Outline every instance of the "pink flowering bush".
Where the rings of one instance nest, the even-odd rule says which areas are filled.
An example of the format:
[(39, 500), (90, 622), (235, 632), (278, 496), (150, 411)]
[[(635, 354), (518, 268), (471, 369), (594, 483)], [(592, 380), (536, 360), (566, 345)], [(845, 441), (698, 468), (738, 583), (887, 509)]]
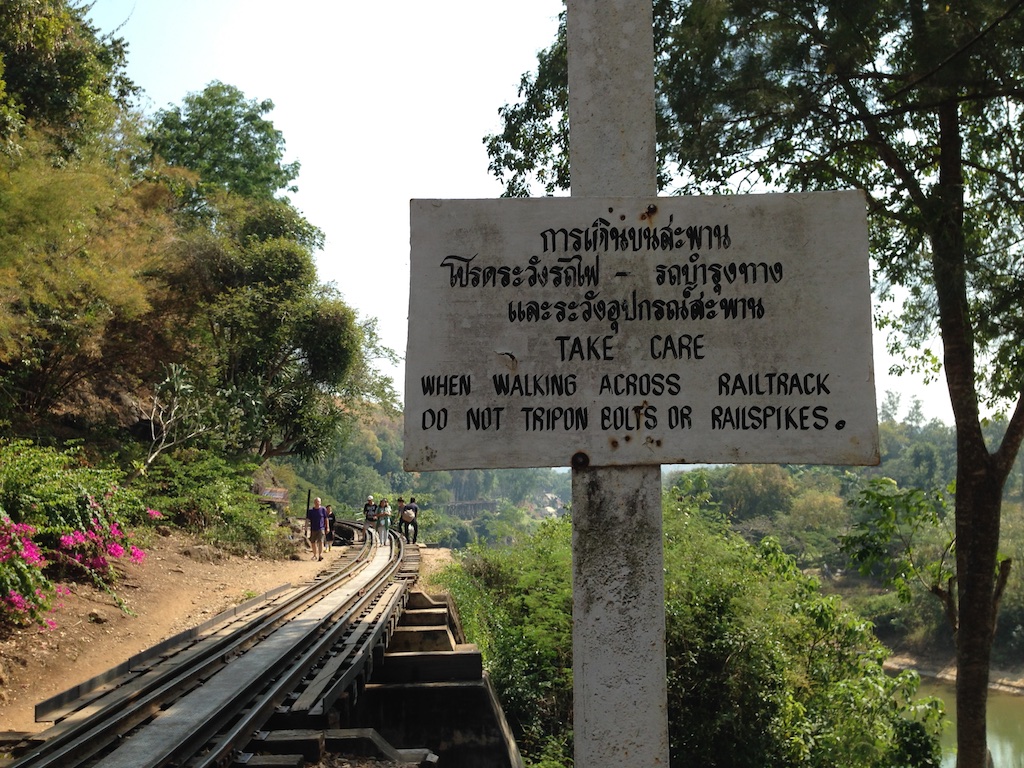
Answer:
[(0, 441), (0, 625), (52, 625), (49, 614), (64, 590), (56, 584), (57, 580), (90, 582), (106, 592), (125, 609), (114, 588), (126, 563), (141, 563), (146, 554), (132, 542), (124, 526), (152, 525), (163, 516), (143, 503), (138, 490), (121, 485), (122, 472), (91, 467), (77, 448), (59, 450), (37, 446), (26, 440)]
[(124, 532), (117, 522), (104, 522), (98, 517), (93, 519), (88, 530), (76, 530), (59, 536), (56, 548), (50, 552), (51, 561), (64, 575), (72, 578), (86, 576), (103, 585), (109, 585), (116, 580), (117, 574), (114, 568), (114, 563), (127, 557), (132, 563), (140, 564), (145, 556), (144, 551), (129, 542), (130, 534)]
[(67, 594), (66, 588), (53, 582), (54, 577), (75, 580), (88, 580), (111, 595), (121, 607), (125, 607), (114, 590), (118, 575), (115, 564), (123, 559), (139, 565), (145, 558), (144, 550), (128, 542), (129, 536), (116, 523), (103, 523), (98, 517), (88, 530), (59, 534), (53, 547), (40, 547), (32, 537), (38, 533), (33, 526), (14, 523), (0, 509), (0, 625), (7, 624), (21, 626), (37, 624), (44, 628), (57, 626), (49, 614), (55, 606), (55, 599)]
[(46, 616), (52, 605), (52, 599), (56, 592), (55, 587), (43, 573), (47, 562), (31, 537), (36, 532), (32, 526), (14, 523), (0, 508), (0, 622), (21, 625), (36, 623), (43, 625), (47, 622)]
[(85, 496), (81, 503), (88, 506), (94, 515), (86, 529), (66, 531), (52, 530), (42, 531), (33, 526), (14, 522), (0, 508), (0, 623), (22, 626), (36, 624), (44, 628), (57, 626), (49, 614), (55, 606), (55, 599), (67, 593), (67, 589), (54, 583), (55, 578), (90, 581), (108, 593), (124, 609), (124, 605), (114, 590), (119, 574), (116, 564), (126, 561), (136, 564), (143, 563), (145, 551), (130, 542), (131, 535), (115, 520), (110, 520), (107, 511), (91, 497)]
[(85, 579), (90, 580), (99, 587), (110, 591), (118, 576), (117, 563), (126, 559), (135, 564), (141, 563), (146, 555), (142, 550), (130, 542), (131, 534), (125, 531), (110, 508), (116, 493), (112, 492), (98, 499), (89, 494), (82, 494), (77, 501), (78, 511), (72, 516), (87, 522), (72, 530), (48, 529), (38, 538), (46, 544), (50, 571), (64, 578), (78, 580)]
[(141, 563), (146, 554), (133, 543), (125, 526), (153, 525), (164, 516), (158, 511), (142, 503), (139, 490), (122, 485), (123, 473), (117, 470), (91, 467), (75, 445), (63, 451), (36, 445), (30, 440), (0, 440), (0, 626), (52, 626), (50, 613), (65, 590), (55, 582), (90, 582), (113, 597), (122, 608), (126, 607), (114, 590), (126, 563)]

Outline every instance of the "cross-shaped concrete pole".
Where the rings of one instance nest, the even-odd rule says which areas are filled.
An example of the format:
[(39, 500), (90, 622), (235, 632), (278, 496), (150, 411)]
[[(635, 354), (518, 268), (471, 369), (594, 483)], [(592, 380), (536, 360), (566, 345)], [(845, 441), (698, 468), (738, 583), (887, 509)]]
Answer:
[[(590, 467), (582, 455), (573, 467), (573, 651), (575, 764), (587, 768), (669, 765), (660, 466)], [(657, 195), (652, 4), (647, 0), (567, 0), (571, 193), (573, 197), (623, 196), (640, 198)]]
[(863, 194), (849, 191), (816, 194), (657, 198), (653, 10), (650, 0), (567, 0), (571, 199), (411, 200), (411, 283), (406, 383), (405, 468), (410, 471), (563, 465), (570, 457), (573, 470), (573, 642), (575, 764), (586, 768), (669, 765), (660, 464), (697, 462), (878, 463), (878, 440), (871, 359), (867, 232)]

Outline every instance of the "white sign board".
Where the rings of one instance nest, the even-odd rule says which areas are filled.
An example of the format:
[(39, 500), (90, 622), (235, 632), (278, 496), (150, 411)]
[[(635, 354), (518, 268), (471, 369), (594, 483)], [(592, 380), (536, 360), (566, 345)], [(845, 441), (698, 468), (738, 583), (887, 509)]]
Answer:
[(878, 462), (865, 201), (861, 192), (631, 199), (568, 198), (411, 201), (411, 282), (405, 394), (405, 469), (412, 471), (447, 469), (707, 463), (873, 464)]

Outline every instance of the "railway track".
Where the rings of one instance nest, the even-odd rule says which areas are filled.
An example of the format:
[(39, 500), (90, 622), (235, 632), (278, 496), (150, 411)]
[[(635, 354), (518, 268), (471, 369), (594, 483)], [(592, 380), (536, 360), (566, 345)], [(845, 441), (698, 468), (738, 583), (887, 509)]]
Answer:
[(37, 719), (54, 720), (54, 726), (16, 747), (10, 768), (155, 768), (166, 766), (195, 768), (227, 765), (259, 746), (258, 733), (272, 716), (295, 727), (323, 716), (341, 699), (355, 700), (370, 677), (376, 651), (382, 651), (398, 621), (418, 571), (418, 552), (393, 535), (386, 547), (364, 539), (357, 524), (339, 523), (351, 527), (355, 541), (333, 565), (309, 583), (268, 593), (156, 647), (113, 670), (37, 706)]

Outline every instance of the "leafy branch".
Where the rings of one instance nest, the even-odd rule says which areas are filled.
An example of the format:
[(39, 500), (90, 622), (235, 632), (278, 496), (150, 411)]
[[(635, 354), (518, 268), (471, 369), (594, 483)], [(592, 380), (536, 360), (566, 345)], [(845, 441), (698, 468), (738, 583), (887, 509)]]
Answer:
[(135, 401), (134, 405), (141, 418), (139, 422), (147, 426), (150, 443), (146, 459), (138, 465), (128, 479), (128, 483), (146, 472), (160, 454), (171, 447), (188, 441), (209, 430), (209, 422), (206, 418), (208, 407), (203, 399), (198, 396), (185, 368), (173, 363), (166, 367), (167, 377), (158, 385), (149, 402), (144, 405), (139, 401)]
[(949, 526), (952, 520), (948, 501), (953, 488), (928, 492), (918, 488), (901, 489), (889, 478), (873, 479), (851, 503), (861, 514), (861, 520), (854, 525), (854, 533), (842, 538), (841, 549), (853, 558), (862, 574), (879, 574), (884, 582), (895, 589), (900, 601), (910, 602), (913, 583), (917, 583), (942, 602), (945, 615), (955, 634), (958, 630), (959, 620), (956, 592), (955, 549), (955, 535)]

